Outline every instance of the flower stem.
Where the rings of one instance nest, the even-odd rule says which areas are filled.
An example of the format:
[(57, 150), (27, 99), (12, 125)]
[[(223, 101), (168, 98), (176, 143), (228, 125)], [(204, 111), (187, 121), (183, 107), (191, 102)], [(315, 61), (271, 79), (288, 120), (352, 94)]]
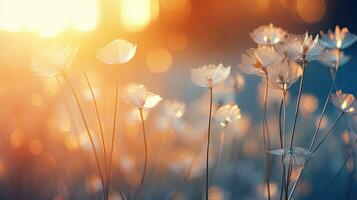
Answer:
[(347, 162), (350, 158), (354, 151), (354, 149), (357, 143), (357, 137), (356, 139), (353, 144), (352, 144), (341, 165), (339, 169), (332, 179), (331, 179), (325, 187), (320, 194), (318, 199), (322, 199), (321, 198), (325, 193), (326, 191), (327, 193), (328, 189), (331, 185), (336, 179), (342, 171), (347, 163)]
[[(279, 111), (279, 124), (280, 142), (280, 148), (284, 150), (285, 149), (285, 145), (286, 123), (286, 106), (285, 102), (286, 90), (283, 89), (283, 95)], [(280, 198), (278, 199), (282, 200), (285, 187), (286, 183), (285, 181), (286, 177), (286, 173), (284, 159), (284, 153), (281, 158), (282, 168), (282, 177), (281, 181)]]
[(206, 157), (206, 178), (205, 182), (206, 196), (206, 200), (208, 200), (208, 196), (209, 182), (208, 183), (209, 175), (209, 156), (210, 140), (211, 122), (212, 109), (213, 93), (213, 88), (211, 87), (209, 88), (210, 94), (210, 100), (209, 111), (208, 128), (207, 146)]
[(267, 121), (267, 108), (268, 90), (269, 86), (268, 79), (268, 75), (269, 74), (265, 73), (266, 77), (266, 85), (264, 95), (264, 110), (263, 129), (263, 143), (264, 147), (265, 163), (265, 182), (268, 194), (268, 199), (270, 200), (271, 196), (270, 189), (269, 170), (269, 145), (269, 137)]
[(322, 120), (325, 114), (326, 110), (330, 97), (331, 94), (334, 87), (335, 82), (337, 73), (337, 70), (336, 73), (335, 73), (330, 86), (328, 94), (325, 100), (323, 108), (319, 118), (319, 120), (314, 132), (311, 143), (310, 143), (308, 151), (309, 152), (305, 160), (301, 170), (297, 179), (290, 193), (288, 200), (290, 200), (291, 199), (293, 195), (297, 185), (306, 167), (308, 160), (310, 160), (311, 152), (312, 149), (315, 143), (315, 141), (317, 137), (318, 132), (319, 132)]
[[(105, 186), (104, 177), (103, 179), (102, 171), (98, 157), (97, 152), (92, 135), (91, 134), (87, 121), (84, 115), (84, 113), (77, 94), (71, 82), (65, 73), (63, 73), (63, 76), (70, 88), (76, 102), (78, 108), (84, 125), (90, 141), (92, 149), (95, 159), (96, 163), (99, 173), (101, 181), (103, 188), (103, 190), (105, 190)], [(107, 200), (108, 198), (106, 192), (106, 191), (103, 191), (104, 199)]]
[(147, 159), (148, 155), (147, 150), (147, 144), (146, 135), (144, 119), (143, 114), (143, 110), (144, 109), (140, 108), (139, 109), (142, 125), (142, 130), (144, 142), (144, 147), (145, 151), (144, 158), (145, 156), (144, 161), (144, 167), (143, 172), (140, 183), (139, 188), (141, 188), (144, 182), (145, 176), (146, 176), (147, 164)]
[(97, 119), (100, 130), (101, 141), (102, 143), (102, 148), (104, 156), (104, 170), (106, 178), (106, 186), (105, 190), (107, 194), (108, 197), (109, 193), (108, 177), (107, 166), (107, 156), (105, 142), (104, 133), (101, 118), (99, 113), (99, 109), (97, 103), (92, 87), (87, 74), (83, 67), (81, 65), (81, 69), (83, 73), (87, 84), (90, 91), (93, 102), (95, 109)]
[(344, 113), (345, 112), (340, 112), (340, 114), (339, 114), (337, 119), (336, 120), (327, 132), (326, 134), (317, 145), (312, 152), (312, 154), (314, 154), (324, 142), (327, 138), (333, 131), (333, 130), (337, 125), (341, 118), (343, 117)]
[[(108, 187), (110, 187), (111, 178), (111, 174), (113, 155), (115, 139), (116, 125), (116, 124), (118, 104), (119, 88), (119, 74), (118, 72), (116, 79), (115, 97), (114, 108), (113, 125), (111, 139), (111, 145), (109, 158), (108, 173)], [(119, 187), (119, 192), (122, 199), (124, 199), (123, 193), (121, 189)], [(109, 192), (109, 189), (108, 190)]]

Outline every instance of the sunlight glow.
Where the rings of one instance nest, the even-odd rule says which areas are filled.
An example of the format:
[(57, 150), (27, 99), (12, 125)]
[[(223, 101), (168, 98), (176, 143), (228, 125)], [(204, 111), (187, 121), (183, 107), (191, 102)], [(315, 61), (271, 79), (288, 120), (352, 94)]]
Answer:
[(125, 29), (132, 32), (137, 32), (143, 30), (150, 22), (152, 18), (152, 11), (156, 8), (153, 8), (153, 4), (152, 0), (121, 0), (121, 21)]
[(24, 0), (0, 0), (0, 29), (10, 31), (34, 31), (38, 32), (42, 35), (47, 37), (54, 36), (63, 31), (69, 28), (81, 31), (88, 31), (92, 30), (96, 27), (97, 19), (97, 9), (96, 0), (30, 0), (32, 1)]

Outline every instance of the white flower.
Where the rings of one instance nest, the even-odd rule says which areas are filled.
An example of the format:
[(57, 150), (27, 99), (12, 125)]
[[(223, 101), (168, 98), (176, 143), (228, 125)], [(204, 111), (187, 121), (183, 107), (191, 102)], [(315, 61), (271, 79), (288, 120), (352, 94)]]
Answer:
[(302, 74), (302, 68), (298, 63), (284, 59), (285, 60), (281, 62), (268, 68), (268, 72), (269, 80), (272, 84), (272, 86), (277, 87), (277, 88), (286, 90), (298, 80)]
[(46, 76), (54, 76), (58, 75), (64, 71), (67, 68), (71, 66), (75, 58), (76, 54), (78, 50), (78, 46), (68, 46), (70, 45), (65, 46), (58, 44), (60, 43), (55, 43), (55, 44), (48, 47), (38, 52), (33, 58), (31, 68), (33, 72), (39, 75)]
[(276, 27), (271, 23), (268, 25), (264, 25), (259, 27), (253, 31), (250, 35), (253, 40), (258, 44), (263, 45), (274, 45), (282, 41), (287, 33), (286, 31), (280, 28)]
[(134, 56), (136, 52), (136, 49), (137, 45), (135, 45), (125, 40), (119, 39), (115, 39), (115, 40), (103, 48), (98, 50), (97, 53), (97, 58), (103, 62), (110, 65), (123, 64), (129, 62)]
[(259, 47), (256, 49), (250, 49), (244, 54), (242, 54), (241, 59), (242, 59), (241, 64), (238, 65), (239, 69), (244, 73), (252, 75), (258, 75), (262, 76), (266, 75), (267, 71), (267, 67), (268, 67), (277, 63), (280, 62), (284, 58), (277, 52), (276, 52), (274, 48), (269, 46), (261, 46), (263, 47)]
[(335, 94), (331, 94), (331, 100), (335, 107), (336, 107), (343, 112), (348, 113), (356, 113), (357, 109), (357, 103), (355, 98), (354, 95), (346, 93), (344, 93), (340, 90), (337, 90)]
[(174, 100), (166, 100), (163, 105), (164, 107), (165, 114), (172, 119), (177, 119), (182, 117), (186, 109), (186, 104), (183, 102), (178, 101)]
[(335, 48), (340, 49), (344, 49), (350, 46), (357, 41), (357, 36), (349, 32), (349, 30), (345, 27), (341, 29), (338, 25), (337, 27), (336, 25), (335, 32), (333, 32), (330, 30), (326, 33), (321, 32), (321, 40), (322, 44), (328, 48), (335, 49)]
[(319, 42), (319, 38), (318, 34), (314, 39), (312, 35), (309, 35), (307, 31), (305, 34), (299, 35), (291, 34), (287, 34), (286, 38), (285, 38), (283, 43), (278, 44), (275, 46), (277, 50), (278, 51), (289, 59), (295, 61), (302, 61), (305, 59), (308, 61), (312, 61), (318, 59), (323, 50), (323, 48), (320, 44)]
[(223, 106), (218, 109), (215, 114), (215, 119), (222, 127), (226, 127), (228, 123), (233, 123), (237, 121), (241, 118), (241, 113), (239, 107), (236, 105), (228, 105), (230, 104)]
[(140, 109), (145, 109), (152, 108), (158, 104), (162, 99), (159, 95), (154, 94), (146, 90), (145, 86), (141, 84), (129, 84), (131, 85), (127, 86), (124, 92), (123, 98), (126, 103)]
[[(287, 150), (283, 149), (279, 149), (270, 151), (271, 154), (280, 156), (284, 156), (284, 163), (287, 164), (291, 163), (294, 166), (298, 166), (298, 167), (303, 165), (306, 158), (309, 154), (309, 152), (307, 149), (300, 147), (295, 147), (297, 148), (292, 148), (292, 150), (288, 149)], [(310, 156), (314, 156), (314, 154), (310, 154)]]
[(201, 67), (197, 68), (192, 68), (191, 71), (191, 78), (194, 83), (200, 86), (204, 87), (208, 87), (210, 88), (219, 83), (225, 80), (228, 76), (230, 72), (230, 66), (228, 67), (224, 67), (221, 63), (217, 66), (213, 64), (208, 64), (210, 65), (205, 65)]
[(320, 57), (319, 60), (320, 64), (321, 62), (322, 64), (332, 68), (336, 68), (337, 60), (338, 62), (338, 67), (346, 64), (351, 58), (351, 57), (346, 55), (341, 51), (337, 49), (326, 49)]

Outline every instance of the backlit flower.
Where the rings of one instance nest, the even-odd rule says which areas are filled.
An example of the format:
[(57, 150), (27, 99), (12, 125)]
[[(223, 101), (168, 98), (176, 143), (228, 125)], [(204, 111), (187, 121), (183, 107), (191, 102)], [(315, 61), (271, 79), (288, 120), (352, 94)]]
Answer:
[(331, 94), (331, 101), (334, 105), (336, 107), (343, 112), (348, 113), (356, 113), (357, 105), (355, 97), (352, 94), (344, 93), (340, 90), (337, 90), (335, 94)]
[(183, 102), (178, 101), (174, 100), (166, 100), (163, 105), (166, 115), (172, 119), (177, 119), (182, 117), (186, 109), (186, 104)]
[[(293, 166), (297, 166), (298, 167), (303, 165), (306, 158), (309, 154), (309, 152), (307, 149), (300, 147), (296, 147), (291, 149), (279, 149), (270, 151), (271, 154), (280, 156), (284, 156), (284, 163), (287, 164), (291, 163)], [(310, 156), (313, 156), (313, 154), (310, 154)]]
[(276, 27), (271, 23), (268, 25), (264, 25), (259, 27), (253, 31), (250, 35), (251, 37), (257, 44), (262, 45), (274, 45), (282, 41), (287, 33), (286, 31), (280, 28)]
[(65, 46), (58, 44), (60, 43), (55, 43), (55, 44), (48, 47), (38, 52), (33, 58), (31, 68), (33, 72), (39, 75), (46, 76), (54, 76), (58, 75), (64, 71), (66, 69), (71, 66), (75, 58), (76, 54), (78, 50), (78, 46), (71, 46), (67, 45)]
[(270, 67), (269, 68), (268, 72), (269, 80), (272, 84), (271, 85), (280, 89), (282, 89), (286, 90), (299, 79), (302, 74), (302, 67), (297, 63), (296, 62), (285, 59), (284, 61), (274, 65)]
[(288, 34), (282, 43), (278, 44), (275, 46), (277, 50), (278, 51), (289, 59), (295, 61), (303, 61), (304, 59), (308, 61), (312, 61), (318, 59), (323, 50), (323, 48), (319, 43), (319, 38), (318, 34), (315, 38), (307, 33), (299, 35), (293, 34)]
[(98, 50), (97, 53), (97, 58), (103, 62), (107, 64), (112, 65), (123, 64), (129, 62), (134, 56), (136, 52), (136, 49), (137, 45), (135, 45), (125, 40), (119, 39), (115, 39), (115, 40), (103, 48)]
[(123, 98), (126, 103), (140, 109), (147, 109), (152, 108), (158, 104), (162, 99), (160, 96), (150, 92), (146, 90), (145, 86), (141, 84), (129, 84), (131, 85), (127, 86), (124, 92)]
[(344, 49), (350, 46), (357, 41), (357, 36), (349, 32), (349, 30), (345, 27), (341, 29), (338, 25), (337, 27), (336, 25), (335, 32), (333, 32), (330, 30), (326, 33), (321, 32), (321, 40), (322, 44), (328, 48), (335, 49), (335, 48), (340, 49)]
[(263, 46), (255, 49), (248, 49), (246, 53), (242, 54), (241, 59), (241, 64), (238, 65), (239, 69), (244, 73), (252, 75), (258, 75), (262, 76), (266, 74), (267, 72), (267, 67), (268, 67), (277, 63), (280, 62), (284, 58), (272, 47), (267, 46)]
[(241, 118), (241, 113), (239, 107), (236, 105), (228, 105), (230, 104), (218, 108), (218, 109), (215, 114), (215, 119), (222, 127), (226, 127), (228, 123), (233, 123), (237, 121)]
[(228, 67), (224, 67), (221, 63), (217, 66), (213, 64), (208, 64), (210, 65), (205, 65), (201, 67), (197, 68), (192, 68), (191, 71), (191, 78), (194, 83), (200, 86), (204, 87), (208, 87), (210, 88), (219, 83), (223, 81), (229, 76), (230, 70), (230, 66)]
[(346, 55), (341, 51), (337, 49), (326, 49), (320, 57), (319, 60), (319, 62), (326, 66), (333, 68), (335, 68), (338, 60), (338, 67), (346, 64), (351, 58), (351, 57)]

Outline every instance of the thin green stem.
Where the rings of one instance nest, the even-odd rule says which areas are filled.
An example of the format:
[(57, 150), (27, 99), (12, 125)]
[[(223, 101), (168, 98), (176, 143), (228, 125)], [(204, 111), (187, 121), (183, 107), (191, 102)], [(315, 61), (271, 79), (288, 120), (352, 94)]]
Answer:
[(213, 97), (213, 88), (211, 87), (209, 88), (210, 94), (210, 100), (209, 111), (208, 128), (207, 146), (206, 155), (206, 178), (205, 182), (206, 196), (205, 195), (206, 200), (208, 200), (208, 196), (209, 182), (209, 150), (210, 146), (211, 124), (212, 111)]
[(85, 118), (83, 110), (81, 105), (77, 94), (71, 82), (65, 73), (62, 74), (68, 84), (70, 88), (75, 100), (79, 111), (85, 128), (89, 138), (96, 163), (99, 173), (103, 188), (104, 192), (103, 191), (104, 199), (107, 200), (108, 198), (108, 197), (105, 190), (105, 184), (104, 179), (102, 173), (102, 171), (98, 157), (97, 152), (92, 135), (89, 128), (86, 118)]

